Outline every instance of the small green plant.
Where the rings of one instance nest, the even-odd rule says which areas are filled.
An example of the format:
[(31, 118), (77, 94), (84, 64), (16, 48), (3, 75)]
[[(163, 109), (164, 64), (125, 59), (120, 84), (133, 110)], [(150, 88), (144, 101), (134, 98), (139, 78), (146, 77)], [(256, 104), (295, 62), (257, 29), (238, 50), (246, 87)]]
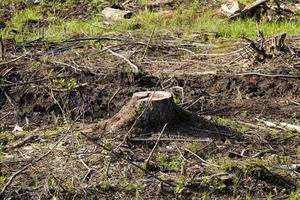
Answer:
[(248, 200), (252, 200), (252, 197), (249, 191), (248, 193), (247, 191), (246, 198), (244, 199)]
[(114, 186), (115, 180), (111, 178), (105, 177), (101, 182), (101, 186), (104, 188), (108, 188)]
[(273, 198), (272, 193), (269, 193), (267, 197), (267, 200), (272, 200)]
[(128, 179), (127, 175), (126, 177), (121, 180), (123, 180), (122, 182), (123, 190), (128, 193), (132, 193), (133, 194), (138, 195), (137, 192), (140, 187), (139, 183), (134, 181), (135, 180), (132, 180)]
[(249, 115), (248, 111), (242, 111), (241, 114), (242, 117), (245, 118)]
[(182, 100), (176, 96), (174, 94), (173, 97), (173, 102), (178, 105), (179, 104), (183, 103), (182, 102)]
[(187, 185), (187, 182), (185, 177), (183, 176), (179, 176), (176, 180), (176, 184), (175, 193), (178, 195), (180, 195), (184, 190)]
[(181, 163), (176, 159), (171, 159), (166, 156), (166, 155), (159, 152), (156, 157), (156, 161), (160, 163), (159, 164), (162, 170), (165, 171), (169, 171), (176, 170), (180, 169), (181, 165)]
[(298, 115), (297, 112), (292, 112), (291, 114), (291, 118), (296, 119)]
[(277, 158), (279, 163), (282, 164), (287, 164), (287, 163), (290, 158), (289, 156), (278, 156)]
[(298, 191), (294, 192), (291, 192), (289, 199), (290, 200), (299, 200), (300, 198), (300, 192)]
[(56, 184), (55, 183), (55, 179), (53, 178), (48, 178), (46, 181), (47, 187), (49, 188), (53, 188)]
[(7, 178), (6, 176), (0, 176), (0, 186), (1, 188), (4, 184)]
[(197, 152), (198, 147), (197, 149), (198, 144), (195, 142), (191, 142), (193, 143), (189, 143), (187, 146), (187, 148), (191, 150), (193, 152)]
[(67, 85), (67, 89), (68, 91), (72, 91), (77, 84), (77, 80), (73, 78), (70, 80), (69, 81)]

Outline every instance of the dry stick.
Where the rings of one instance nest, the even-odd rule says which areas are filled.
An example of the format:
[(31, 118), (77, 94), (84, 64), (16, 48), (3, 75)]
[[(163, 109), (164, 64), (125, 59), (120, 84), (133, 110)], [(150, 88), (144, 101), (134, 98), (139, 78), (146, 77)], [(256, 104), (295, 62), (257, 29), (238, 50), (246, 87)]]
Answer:
[(6, 117), (14, 113), (9, 112), (7, 113), (2, 117), (0, 119), (1, 120), (5, 119)]
[(82, 70), (77, 68), (74, 66), (63, 62), (57, 61), (48, 61), (53, 64), (60, 65), (67, 67), (69, 67), (75, 70), (76, 71), (82, 72)]
[(206, 97), (202, 96), (200, 97), (195, 101), (189, 105), (185, 107), (184, 108), (184, 109), (188, 109), (194, 105), (201, 100), (205, 100), (203, 99)]
[(15, 178), (23, 172), (29, 168), (29, 167), (38, 162), (50, 154), (58, 145), (67, 135), (69, 133), (70, 127), (66, 130), (66, 131), (64, 135), (57, 141), (51, 149), (44, 154), (39, 157), (28, 164), (26, 165), (22, 168), (16, 172), (12, 174), (9, 178), (7, 182), (2, 189), (0, 193), (0, 198), (3, 197), (5, 191), (12, 183)]
[(5, 62), (0, 63), (0, 66), (3, 66), (14, 62), (26, 56), (28, 54), (23, 54), (25, 55), (22, 55), (12, 60)]
[(199, 159), (203, 164), (203, 165), (207, 165), (209, 163), (207, 161), (203, 159), (198, 155), (190, 150), (186, 148), (183, 149), (186, 151), (187, 151)]
[(297, 102), (290, 99), (289, 100), (290, 102), (296, 105), (300, 106), (300, 103)]
[[(289, 78), (300, 79), (300, 76), (291, 75), (279, 74), (265, 74), (257, 72), (244, 72), (246, 73), (230, 74), (228, 75), (239, 76), (245, 76), (250, 75), (263, 76), (267, 77), (282, 78)], [(226, 72), (225, 74), (227, 74)]]
[(124, 60), (131, 66), (134, 73), (138, 73), (139, 71), (138, 67), (134, 64), (128, 59), (122, 55), (115, 52), (110, 49), (109, 49), (105, 47), (103, 48), (108, 50), (106, 51), (108, 51), (113, 55), (123, 59)]
[(22, 146), (28, 142), (30, 140), (31, 140), (35, 139), (39, 136), (35, 134), (31, 135), (30, 135), (25, 138), (22, 140), (10, 146), (8, 146), (9, 149), (13, 149), (18, 148)]
[(84, 180), (82, 181), (88, 180), (89, 175), (90, 176), (93, 171), (93, 169), (88, 166), (81, 158), (80, 160), (81, 162), (85, 167), (88, 171), (85, 176), (84, 176), (82, 180)]
[(166, 123), (161, 131), (157, 140), (147, 159), (146, 159), (144, 164), (145, 168), (146, 170), (147, 168), (148, 164), (157, 146), (163, 133), (164, 133), (166, 126), (167, 128), (168, 123)]
[[(177, 138), (160, 138), (160, 142), (164, 141), (171, 142), (176, 142), (174, 141), (179, 142), (208, 142), (212, 140), (208, 139), (201, 139), (203, 140), (197, 139), (193, 139)], [(129, 138), (128, 140), (132, 142), (144, 142), (153, 141), (157, 141), (157, 138)]]
[(29, 84), (42, 82), (48, 80), (52, 80), (57, 79), (70, 77), (70, 75), (66, 75), (64, 76), (48, 77), (43, 78), (41, 79), (35, 80), (24, 82), (15, 83), (5, 84), (0, 84), (0, 88), (3, 87), (1, 88), (5, 87), (9, 87), (18, 86), (25, 85)]
[(64, 122), (67, 122), (67, 119), (64, 111), (62, 107), (55, 97), (53, 93), (53, 91), (54, 90), (50, 89), (50, 94), (56, 104), (57, 104), (61, 111), (63, 116)]
[(109, 100), (108, 103), (107, 113), (108, 111), (108, 115), (110, 118), (110, 104), (111, 102), (119, 92), (121, 90), (120, 86)]
[(92, 138), (85, 134), (86, 133), (81, 132), (81, 134), (96, 145), (111, 153), (113, 155), (127, 162), (133, 166), (143, 171), (149, 175), (157, 180), (167, 184), (172, 187), (176, 187), (175, 186), (174, 184), (162, 179), (159, 177), (148, 171), (147, 171), (141, 166), (126, 158), (121, 154), (116, 153), (113, 149), (111, 149), (108, 147), (101, 141), (98, 142), (96, 141)]
[(210, 54), (195, 54), (195, 56), (207, 56), (212, 57), (225, 56), (237, 54), (244, 51), (244, 49), (248, 47), (249, 46), (251, 45), (246, 45), (246, 46), (240, 49), (227, 53)]
[(155, 31), (156, 27), (154, 27), (151, 33), (148, 41), (143, 55), (141, 59), (139, 60), (142, 61), (145, 57), (148, 49), (153, 36)]

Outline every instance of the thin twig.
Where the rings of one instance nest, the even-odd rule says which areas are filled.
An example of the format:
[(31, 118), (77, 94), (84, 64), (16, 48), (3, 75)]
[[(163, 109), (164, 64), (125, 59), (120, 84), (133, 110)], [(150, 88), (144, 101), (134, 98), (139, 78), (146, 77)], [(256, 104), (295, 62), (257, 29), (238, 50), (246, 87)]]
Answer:
[(138, 67), (134, 64), (128, 59), (124, 56), (120, 54), (113, 51), (112, 50), (105, 47), (103, 48), (108, 50), (107, 51), (111, 53), (113, 55), (123, 59), (124, 60), (132, 67), (132, 71), (135, 73), (138, 73), (139, 71)]
[[(163, 141), (172, 142), (208, 142), (212, 140), (208, 139), (193, 139), (177, 138), (162, 138), (158, 141), (163, 142)], [(128, 141), (131, 142), (144, 142), (157, 141), (157, 138), (129, 138)]]
[(0, 66), (3, 66), (17, 61), (22, 58), (26, 56), (28, 54), (23, 54), (25, 55), (22, 55), (16, 58), (9, 61), (0, 63)]
[(110, 104), (111, 102), (119, 92), (121, 90), (120, 86), (109, 100), (108, 103), (107, 113), (108, 111), (108, 117), (110, 117)]
[(257, 72), (247, 72), (243, 73), (233, 74), (230, 75), (237, 76), (246, 76), (251, 75), (262, 76), (267, 77), (282, 78), (289, 78), (300, 79), (300, 76), (293, 75), (279, 74), (265, 74)]
[(168, 124), (169, 123), (166, 123), (161, 131), (157, 140), (147, 159), (145, 161), (145, 168), (147, 168), (147, 166), (156, 148), (160, 140), (160, 139), (164, 132)]
[(84, 176), (82, 180), (84, 181), (89, 179), (90, 176), (93, 171), (93, 169), (88, 166), (81, 158), (80, 160), (81, 162), (85, 167), (88, 171), (85, 176)]
[(208, 163), (208, 162), (195, 153), (190, 150), (186, 148), (183, 149), (186, 151), (187, 151), (196, 157), (205, 165), (209, 164)]
[(82, 72), (82, 70), (77, 68), (74, 66), (63, 62), (57, 61), (47, 61), (55, 65), (61, 65), (67, 67), (69, 67), (75, 70), (76, 71)]
[(142, 58), (140, 60), (142, 61), (145, 57), (147, 53), (147, 51), (149, 47), (151, 41), (155, 31), (156, 27), (154, 27), (151, 33), (148, 41), (144, 52)]

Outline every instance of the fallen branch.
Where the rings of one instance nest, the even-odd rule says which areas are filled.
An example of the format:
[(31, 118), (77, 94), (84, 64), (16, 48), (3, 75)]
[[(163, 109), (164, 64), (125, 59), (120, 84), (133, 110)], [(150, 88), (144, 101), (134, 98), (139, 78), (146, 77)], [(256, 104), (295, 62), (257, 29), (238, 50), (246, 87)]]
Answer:
[(260, 76), (268, 77), (279, 78), (287, 78), (296, 79), (300, 79), (300, 76), (293, 75), (279, 74), (267, 74), (256, 72), (244, 72), (246, 73), (231, 74), (229, 75), (240, 76), (247, 76), (251, 75)]
[(23, 54), (25, 55), (22, 55), (16, 58), (9, 61), (0, 63), (0, 66), (4, 66), (11, 63), (15, 62), (22, 58), (26, 56), (28, 54)]
[(166, 126), (167, 128), (168, 123), (166, 123), (161, 131), (157, 140), (147, 159), (146, 158), (144, 165), (146, 170), (147, 169), (148, 164), (154, 152), (154, 151), (156, 148), (160, 140), (163, 133), (164, 133)]
[[(165, 142), (163, 141), (172, 142), (208, 142), (212, 140), (208, 138), (209, 139), (193, 139), (177, 138), (162, 138), (158, 141), (161, 142)], [(157, 141), (157, 138), (128, 138), (128, 141), (131, 142), (146, 142)]]
[(124, 60), (131, 66), (132, 70), (134, 73), (138, 73), (139, 71), (138, 67), (134, 64), (128, 59), (122, 55), (115, 52), (108, 48), (104, 47), (104, 49), (105, 49), (113, 55), (123, 59)]
[(22, 140), (8, 147), (9, 149), (13, 149), (21, 147), (31, 140), (36, 140), (34, 139), (38, 138), (38, 135), (30, 135), (28, 136)]
[(85, 181), (87, 180), (88, 181), (90, 177), (92, 172), (94, 171), (92, 170), (94, 169), (90, 168), (82, 159), (80, 160), (81, 162), (85, 167), (88, 171), (85, 176), (84, 176), (82, 180)]

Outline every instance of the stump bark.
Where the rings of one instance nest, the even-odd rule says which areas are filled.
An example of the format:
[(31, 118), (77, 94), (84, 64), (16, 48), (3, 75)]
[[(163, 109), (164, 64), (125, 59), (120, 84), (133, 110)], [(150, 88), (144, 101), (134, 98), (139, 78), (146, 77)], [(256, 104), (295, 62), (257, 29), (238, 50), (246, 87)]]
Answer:
[(154, 129), (163, 127), (166, 123), (171, 124), (177, 123), (185, 120), (189, 120), (196, 117), (185, 111), (175, 104), (171, 93), (163, 91), (148, 91), (146, 92), (140, 92), (134, 93), (130, 101), (116, 114), (111, 118), (103, 122), (103, 129), (107, 131), (114, 132), (121, 129), (128, 127), (129, 129), (133, 124), (135, 128), (140, 128), (146, 130)]

